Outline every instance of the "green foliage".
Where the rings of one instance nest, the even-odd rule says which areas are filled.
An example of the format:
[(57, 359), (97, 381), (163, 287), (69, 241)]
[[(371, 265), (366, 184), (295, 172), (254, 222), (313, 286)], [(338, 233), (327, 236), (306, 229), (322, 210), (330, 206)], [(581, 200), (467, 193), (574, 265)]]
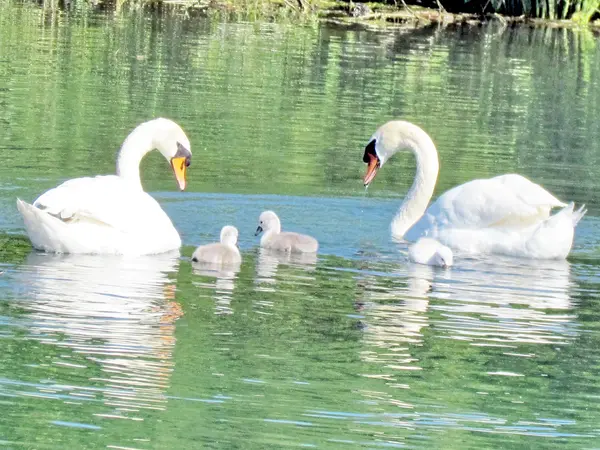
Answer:
[(448, 10), (456, 13), (467, 12), (480, 14), (493, 13), (503, 14), (509, 16), (523, 16), (533, 18), (547, 19), (551, 21), (570, 19), (577, 23), (586, 24), (600, 16), (600, 0), (440, 0), (442, 5)]
[[(143, 0), (37, 0), (46, 8), (52, 10), (66, 8), (81, 12), (99, 8), (113, 9), (117, 11), (143, 9), (168, 9), (173, 8), (193, 13), (199, 11), (203, 14), (236, 20), (258, 20), (268, 18), (280, 21), (291, 20), (298, 22), (308, 20), (315, 20), (322, 11), (339, 11), (348, 12), (353, 4), (351, 0)], [(512, 16), (524, 16), (554, 21), (568, 19), (572, 19), (574, 23), (587, 24), (600, 17), (600, 0), (442, 0), (438, 2), (433, 0), (406, 0), (407, 5), (426, 6), (430, 8), (438, 9), (440, 5), (448, 11), (455, 13), (472, 13), (479, 14), (496, 13)], [(401, 2), (386, 0), (370, 2), (371, 10), (375, 11), (386, 5), (398, 6)]]

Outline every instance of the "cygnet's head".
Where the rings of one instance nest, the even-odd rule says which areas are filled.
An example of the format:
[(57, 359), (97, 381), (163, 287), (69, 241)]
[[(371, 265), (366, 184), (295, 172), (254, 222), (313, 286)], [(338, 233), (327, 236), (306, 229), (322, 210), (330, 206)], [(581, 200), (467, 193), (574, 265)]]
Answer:
[(238, 238), (238, 232), (237, 228), (233, 226), (227, 225), (222, 228), (220, 235), (220, 243), (231, 246), (236, 246)]
[(445, 246), (441, 245), (440, 246), (433, 255), (430, 260), (430, 265), (439, 266), (445, 268), (449, 267), (453, 265), (453, 253), (451, 249)]
[(279, 232), (281, 228), (280, 221), (277, 215), (272, 211), (263, 211), (259, 217), (259, 222), (258, 226), (256, 230), (255, 236), (258, 236), (261, 232), (265, 231), (266, 232), (272, 230)]

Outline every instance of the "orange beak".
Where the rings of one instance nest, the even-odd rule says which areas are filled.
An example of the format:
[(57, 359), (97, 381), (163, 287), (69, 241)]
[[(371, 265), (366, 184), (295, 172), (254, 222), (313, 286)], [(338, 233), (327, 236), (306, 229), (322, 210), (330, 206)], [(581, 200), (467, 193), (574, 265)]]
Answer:
[(177, 181), (180, 189), (183, 191), (186, 187), (186, 157), (175, 157), (171, 159), (171, 164)]
[(369, 154), (369, 160), (366, 173), (364, 177), (364, 183), (365, 187), (369, 185), (375, 177), (380, 166), (380, 161), (378, 157), (372, 154)]

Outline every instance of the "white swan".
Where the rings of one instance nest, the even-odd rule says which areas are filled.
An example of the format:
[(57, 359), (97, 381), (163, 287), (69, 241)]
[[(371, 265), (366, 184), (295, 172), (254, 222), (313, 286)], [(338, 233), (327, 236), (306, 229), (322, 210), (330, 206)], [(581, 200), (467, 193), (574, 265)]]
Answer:
[[(416, 175), (412, 186), (392, 222), (392, 234), (394, 238), (414, 241), (423, 236), (431, 237), (456, 250), (472, 253), (495, 253), (534, 259), (564, 259), (568, 254), (572, 245), (575, 226), (586, 212), (583, 206), (575, 212), (572, 203), (566, 205), (540, 186), (517, 174), (508, 174), (489, 179), (474, 180), (453, 188), (442, 195), (427, 209), (435, 187), (439, 167), (438, 155), (434, 144), (428, 134), (414, 124), (403, 121), (390, 121), (382, 126), (374, 133), (365, 149), (363, 160), (368, 166), (363, 182), (367, 187), (384, 163), (399, 150), (411, 150), (416, 158)], [(562, 211), (550, 216), (550, 212), (553, 207), (562, 207)]]
[(117, 175), (111, 175), (80, 178), (69, 180), (41, 195), (32, 205), (17, 199), (17, 207), (23, 217), (26, 229), (33, 246), (37, 249), (55, 253), (118, 254), (136, 255), (160, 253), (180, 248), (181, 244), (180, 236), (169, 218), (155, 199), (143, 191), (140, 179), (139, 164), (145, 154), (156, 148), (169, 160), (181, 191), (186, 187), (186, 170), (191, 160), (190, 142), (182, 129), (171, 120), (159, 118), (141, 124), (131, 132), (122, 145), (117, 160)]
[(261, 247), (269, 249), (291, 253), (315, 253), (318, 249), (318, 241), (314, 238), (310, 236), (293, 232), (281, 232), (281, 224), (277, 215), (272, 211), (264, 211), (259, 217), (259, 223), (255, 235), (257, 236), (262, 232), (266, 233), (262, 237), (260, 243)]
[(223, 227), (220, 234), (220, 242), (199, 246), (192, 255), (192, 261), (197, 262), (201, 262), (213, 264), (229, 264), (233, 265), (241, 263), (241, 256), (236, 244), (238, 239), (238, 231), (236, 227), (227, 225)]
[(422, 237), (415, 243), (409, 247), (409, 259), (415, 263), (446, 268), (453, 265), (453, 254), (451, 249), (438, 242), (437, 240), (430, 238)]

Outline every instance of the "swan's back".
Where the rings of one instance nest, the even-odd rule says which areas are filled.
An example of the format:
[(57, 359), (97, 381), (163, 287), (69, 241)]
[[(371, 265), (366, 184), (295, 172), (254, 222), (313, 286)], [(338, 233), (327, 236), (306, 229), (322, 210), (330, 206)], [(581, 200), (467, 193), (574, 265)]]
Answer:
[(32, 205), (62, 220), (72, 222), (88, 220), (105, 224), (121, 232), (128, 232), (143, 233), (150, 223), (153, 228), (171, 225), (171, 221), (154, 198), (142, 190), (136, 188), (117, 176), (112, 175), (77, 178), (65, 182), (55, 188), (49, 190), (36, 199)]
[(265, 240), (260, 242), (263, 247), (286, 252), (313, 253), (318, 251), (318, 241), (314, 238), (310, 236), (293, 232), (283, 232), (279, 233), (272, 233), (271, 235), (265, 236)]
[(110, 176), (103, 176), (72, 179), (44, 193), (32, 205), (17, 200), (17, 206), (22, 215), (29, 236), (34, 247), (41, 250), (61, 253), (142, 254), (160, 253), (178, 248), (181, 244), (181, 240), (171, 221), (154, 198), (140, 189), (133, 187), (118, 177)]
[(506, 229), (518, 230), (527, 228), (549, 218), (551, 208), (567, 206), (540, 186), (517, 174), (508, 174), (492, 178), (473, 180), (448, 190), (437, 199), (403, 237), (409, 241), (415, 241), (420, 237), (429, 234), (434, 230), (434, 237), (444, 229), (481, 231), (487, 229), (491, 231)]

